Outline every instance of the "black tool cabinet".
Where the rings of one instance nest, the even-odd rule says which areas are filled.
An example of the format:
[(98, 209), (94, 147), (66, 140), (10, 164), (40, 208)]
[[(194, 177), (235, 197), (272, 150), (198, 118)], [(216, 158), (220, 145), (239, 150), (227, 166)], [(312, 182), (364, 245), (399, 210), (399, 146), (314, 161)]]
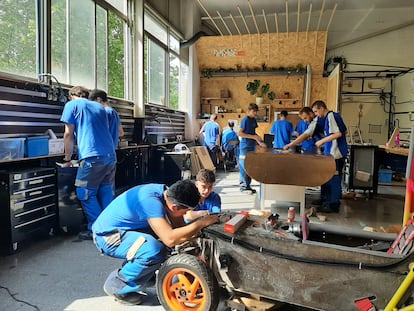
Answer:
[(343, 181), (345, 186), (348, 191), (357, 190), (361, 190), (367, 193), (369, 198), (371, 198), (373, 194), (377, 194), (378, 186), (378, 167), (376, 154), (378, 149), (377, 146), (369, 145), (359, 145), (353, 144), (348, 146), (348, 155), (346, 159), (344, 170), (344, 179)]
[(12, 252), (17, 250), (17, 244), (37, 233), (49, 233), (51, 229), (55, 227), (57, 222), (57, 202), (56, 179), (56, 172), (54, 168), (32, 168), (28, 169), (7, 171), (0, 171), (0, 244), (3, 251)]

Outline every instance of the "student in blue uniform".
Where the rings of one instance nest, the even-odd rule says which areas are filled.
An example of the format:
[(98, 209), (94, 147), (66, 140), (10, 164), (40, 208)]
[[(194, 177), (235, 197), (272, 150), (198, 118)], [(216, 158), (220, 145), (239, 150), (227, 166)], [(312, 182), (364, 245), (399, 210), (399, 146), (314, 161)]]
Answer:
[(124, 133), (120, 118), (118, 114), (115, 109), (110, 106), (108, 102), (107, 94), (105, 91), (98, 89), (93, 89), (89, 94), (89, 99), (97, 102), (103, 105), (108, 117), (109, 127), (114, 143), (115, 147), (117, 147), (119, 142), (119, 138), (124, 136)]
[(207, 215), (211, 213), (217, 213), (221, 212), (221, 198), (217, 193), (213, 191), (213, 187), (215, 182), (215, 173), (211, 170), (206, 169), (202, 169), (197, 173), (196, 180), (196, 186), (199, 191), (200, 197), (200, 201), (198, 207), (193, 211), (188, 211), (185, 216), (186, 222), (191, 221), (197, 218)]
[(75, 136), (78, 149), (79, 169), (78, 167), (75, 183), (77, 197), (81, 203), (88, 221), (88, 231), (82, 232), (79, 237), (82, 239), (91, 239), (91, 229), (92, 225), (101, 212), (112, 200), (115, 194), (114, 184), (116, 161), (115, 146), (109, 128), (108, 118), (104, 107), (99, 103), (87, 99), (89, 91), (81, 86), (70, 88), (69, 93), (71, 100), (66, 103), (60, 120), (65, 123), (64, 142), (65, 149), (64, 166), (67, 167), (71, 166), (71, 162), (73, 150), (75, 143)]
[(124, 260), (121, 268), (113, 271), (108, 277), (104, 285), (104, 291), (121, 303), (134, 305), (142, 302), (143, 294), (139, 292), (144, 290), (154, 277), (156, 271), (165, 260), (167, 255), (167, 248), (185, 242), (198, 234), (202, 228), (206, 227), (218, 221), (218, 216), (206, 216), (186, 225), (182, 216), (198, 205), (200, 197), (199, 191), (193, 182), (189, 180), (181, 180), (168, 187), (162, 184), (150, 184), (140, 185), (128, 190), (114, 199), (111, 203), (99, 216), (92, 227), (95, 243), (98, 249), (106, 255)]
[(342, 189), (341, 185), (342, 179), (343, 169), (348, 150), (346, 136), (347, 128), (342, 118), (338, 113), (328, 110), (326, 104), (322, 101), (316, 101), (312, 106), (312, 110), (318, 118), (325, 118), (325, 128), (324, 126), (325, 137), (317, 141), (315, 144), (317, 148), (324, 147), (324, 154), (332, 156), (335, 160), (336, 164), (336, 171), (333, 177), (328, 182), (321, 186), (321, 191), (322, 207), (317, 211), (329, 213), (333, 212), (338, 213), (340, 208), (340, 201), (342, 194)]
[(204, 134), (204, 144), (207, 148), (212, 161), (215, 167), (217, 167), (217, 154), (220, 150), (219, 145), (220, 147), (220, 125), (216, 122), (217, 116), (216, 114), (212, 114), (209, 121), (204, 124), (200, 130), (199, 134), (201, 135)]
[[(224, 154), (224, 158), (225, 162), (227, 160), (236, 159), (236, 163), (237, 165), (239, 154), (239, 139), (236, 132), (234, 130), (234, 122), (229, 120), (228, 125), (229, 127), (225, 130), (223, 131), (222, 138), (222, 150)], [(230, 142), (234, 142), (231, 145)], [(230, 167), (234, 169), (234, 166)]]
[(281, 149), (287, 144), (290, 142), (291, 136), (294, 131), (293, 126), (291, 122), (287, 120), (288, 112), (284, 110), (280, 112), (280, 119), (275, 121), (272, 126), (270, 130), (270, 134), (274, 135), (274, 137), (273, 148), (277, 149)]
[[(316, 117), (314, 113), (310, 107), (303, 107), (299, 112), (299, 116), (301, 119), (297, 126), (296, 130), (300, 135), (293, 141), (284, 146), (283, 150), (287, 150), (296, 146), (300, 146), (301, 153), (306, 154), (313, 154), (317, 153), (315, 142), (319, 140), (324, 137), (324, 133), (325, 119)], [(310, 129), (308, 132), (308, 127)]]
[(260, 136), (256, 134), (256, 129), (258, 126), (256, 118), (258, 109), (258, 105), (254, 103), (250, 103), (247, 110), (247, 115), (242, 119), (238, 136), (241, 137), (240, 148), (239, 162), (240, 178), (240, 190), (243, 192), (248, 191), (246, 192), (254, 193), (257, 191), (251, 188), (251, 178), (246, 172), (244, 168), (244, 163), (247, 153), (255, 150), (257, 145), (264, 147), (267, 147)]

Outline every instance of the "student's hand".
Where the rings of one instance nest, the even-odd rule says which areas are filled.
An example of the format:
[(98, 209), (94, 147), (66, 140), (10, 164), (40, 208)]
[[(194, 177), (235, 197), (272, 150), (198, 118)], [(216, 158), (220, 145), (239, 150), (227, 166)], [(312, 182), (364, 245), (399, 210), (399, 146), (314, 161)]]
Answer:
[(189, 210), (191, 211), (187, 211), (184, 217), (188, 220), (191, 221), (204, 216), (209, 215), (209, 211), (205, 210), (195, 211)]
[(265, 142), (261, 141), (258, 142), (258, 143), (260, 147), (267, 148), (267, 146)]
[(219, 221), (219, 215), (208, 215), (198, 220), (201, 224), (202, 228), (206, 227), (212, 224), (220, 222)]
[(283, 149), (284, 150), (289, 150), (290, 148), (290, 144), (288, 144), (284, 146)]

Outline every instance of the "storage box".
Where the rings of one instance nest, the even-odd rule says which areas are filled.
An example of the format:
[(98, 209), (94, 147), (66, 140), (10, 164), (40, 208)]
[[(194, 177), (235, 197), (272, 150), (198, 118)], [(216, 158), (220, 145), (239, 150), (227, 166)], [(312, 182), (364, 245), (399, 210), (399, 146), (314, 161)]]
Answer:
[(64, 142), (63, 138), (61, 139), (49, 139), (49, 154), (63, 154), (64, 152)]
[(380, 169), (379, 172), (379, 177), (378, 182), (381, 183), (391, 183), (392, 181), (392, 175), (393, 171), (388, 169)]
[(27, 137), (25, 143), (25, 156), (28, 157), (32, 157), (48, 155), (49, 153), (49, 144), (48, 142), (49, 136), (34, 136), (32, 137)]
[(25, 138), (0, 138), (0, 161), (4, 161), (16, 159), (20, 159), (24, 157), (24, 146)]

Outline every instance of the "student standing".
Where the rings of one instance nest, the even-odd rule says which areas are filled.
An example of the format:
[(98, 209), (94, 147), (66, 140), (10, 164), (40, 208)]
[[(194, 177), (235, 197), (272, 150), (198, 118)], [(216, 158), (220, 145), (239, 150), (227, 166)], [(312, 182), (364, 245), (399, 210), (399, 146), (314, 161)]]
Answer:
[(220, 138), (220, 127), (218, 123), (216, 122), (217, 116), (216, 114), (212, 114), (209, 121), (204, 124), (200, 130), (199, 134), (201, 135), (204, 134), (204, 144), (207, 148), (210, 155), (212, 161), (215, 167), (217, 166), (217, 153), (219, 152)]
[(114, 143), (115, 147), (117, 147), (119, 142), (120, 137), (124, 137), (124, 132), (119, 115), (118, 114), (115, 109), (110, 106), (107, 97), (107, 93), (104, 91), (99, 89), (95, 89), (90, 92), (89, 97), (90, 100), (95, 101), (103, 105), (108, 117), (109, 127)]
[(325, 119), (316, 117), (314, 113), (310, 107), (303, 107), (299, 112), (299, 116), (301, 119), (297, 126), (296, 130), (300, 135), (293, 141), (287, 144), (283, 149), (287, 150), (295, 146), (300, 146), (301, 153), (306, 154), (313, 154), (317, 153), (315, 142), (319, 140), (324, 137), (324, 131)]
[(322, 207), (317, 210), (321, 212), (332, 213), (330, 212), (338, 213), (340, 208), (340, 201), (342, 194), (342, 188), (341, 184), (342, 180), (343, 169), (348, 150), (346, 136), (347, 128), (341, 116), (337, 113), (328, 110), (326, 104), (322, 101), (317, 101), (312, 105), (312, 109), (316, 116), (325, 119), (325, 128), (324, 126), (325, 137), (317, 141), (315, 144), (317, 148), (324, 147), (324, 154), (332, 156), (335, 160), (336, 164), (336, 171), (333, 177), (328, 182), (321, 186), (321, 191)]
[(273, 148), (277, 149), (281, 149), (287, 144), (290, 142), (291, 136), (294, 131), (293, 126), (291, 122), (287, 120), (288, 112), (284, 110), (280, 112), (280, 119), (275, 121), (274, 122), (270, 130), (270, 134), (274, 135), (274, 137)]
[(76, 177), (75, 183), (77, 196), (82, 205), (88, 221), (88, 231), (80, 233), (79, 237), (83, 239), (92, 239), (91, 231), (92, 225), (104, 208), (113, 200), (115, 192), (114, 185), (116, 160), (115, 147), (109, 128), (108, 120), (106, 112), (103, 106), (96, 102), (87, 99), (88, 94), (88, 90), (82, 87), (78, 86), (70, 89), (69, 94), (71, 101), (66, 103), (60, 120), (65, 123), (64, 143), (65, 148), (64, 167), (70, 167), (75, 139), (78, 149), (78, 154), (79, 166)]
[(260, 136), (256, 134), (256, 129), (258, 126), (256, 118), (258, 109), (258, 105), (254, 103), (250, 103), (247, 112), (247, 116), (242, 119), (238, 136), (241, 137), (240, 148), (239, 164), (240, 176), (240, 190), (243, 192), (248, 191), (253, 194), (257, 191), (251, 188), (251, 178), (245, 170), (244, 166), (245, 158), (248, 152), (254, 151), (258, 143), (260, 145), (258, 146), (267, 147)]

